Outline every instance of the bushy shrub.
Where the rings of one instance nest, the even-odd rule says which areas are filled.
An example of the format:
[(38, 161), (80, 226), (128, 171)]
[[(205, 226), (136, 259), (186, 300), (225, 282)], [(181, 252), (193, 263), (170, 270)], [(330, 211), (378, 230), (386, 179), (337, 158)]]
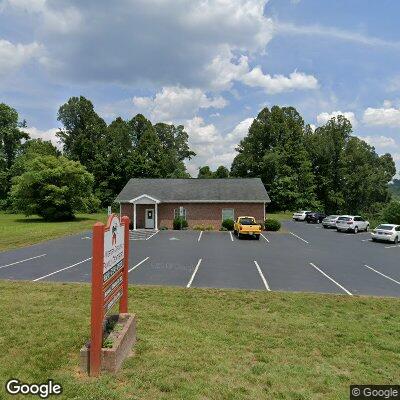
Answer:
[(208, 225), (206, 226), (205, 227), (206, 232), (207, 231), (211, 231), (215, 229), (213, 225)]
[(221, 226), (220, 231), (228, 231), (228, 229), (223, 226)]
[(278, 220), (266, 218), (264, 225), (264, 229), (267, 231), (277, 231), (281, 228), (281, 224)]
[(199, 225), (194, 225), (192, 229), (194, 230), (203, 231), (205, 230), (205, 225), (201, 224)]
[(94, 182), (94, 178), (92, 174), (88, 172), (84, 166), (79, 163), (64, 157), (46, 156), (39, 156), (30, 161), (26, 166), (26, 171), (21, 175), (14, 178), (11, 193), (14, 208), (28, 216), (33, 215), (38, 215), (49, 221), (62, 220), (70, 220), (74, 218), (75, 212), (82, 210), (88, 210), (92, 202), (95, 202), (94, 207), (98, 207), (98, 202), (93, 195), (92, 189)]
[(186, 229), (188, 226), (188, 224), (186, 220), (182, 217), (178, 217), (173, 220), (173, 229), (176, 230)]
[(398, 201), (392, 201), (384, 208), (382, 214), (383, 222), (387, 223), (396, 224), (400, 224), (400, 202)]
[(232, 231), (234, 228), (234, 221), (231, 219), (225, 219), (222, 223), (222, 227), (226, 229), (227, 230)]

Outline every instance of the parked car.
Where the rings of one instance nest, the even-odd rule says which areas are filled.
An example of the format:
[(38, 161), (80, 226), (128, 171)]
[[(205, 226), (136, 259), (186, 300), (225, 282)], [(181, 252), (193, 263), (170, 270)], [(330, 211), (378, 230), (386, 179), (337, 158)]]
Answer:
[(255, 239), (259, 240), (261, 232), (261, 225), (257, 223), (254, 217), (248, 216), (241, 216), (236, 219), (236, 220), (234, 224), (234, 234), (238, 236), (238, 238), (242, 238), (244, 236), (253, 236), (256, 238)]
[(312, 211), (297, 211), (299, 212), (295, 212), (292, 217), (294, 221), (304, 221), (308, 212), (309, 213)]
[(347, 215), (345, 216), (341, 216), (337, 219), (336, 226), (337, 231), (351, 231), (355, 233), (357, 233), (360, 231), (368, 231), (369, 229), (369, 222), (365, 220), (360, 216), (351, 216)]
[(322, 220), (322, 224), (324, 228), (328, 229), (329, 228), (336, 228), (336, 222), (339, 217), (339, 215), (329, 215)]
[(390, 224), (380, 224), (371, 232), (372, 240), (375, 241), (381, 240), (384, 241), (388, 241), (392, 242), (396, 244), (399, 242), (400, 238), (400, 225)]
[(325, 214), (318, 212), (310, 212), (306, 214), (305, 221), (308, 223), (321, 223), (322, 221), (326, 216)]

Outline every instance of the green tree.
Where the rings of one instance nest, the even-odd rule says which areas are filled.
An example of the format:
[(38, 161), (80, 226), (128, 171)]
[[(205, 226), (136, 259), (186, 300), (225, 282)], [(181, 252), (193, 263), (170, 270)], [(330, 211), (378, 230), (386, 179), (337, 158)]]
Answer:
[(226, 167), (221, 165), (217, 169), (213, 174), (214, 179), (215, 178), (220, 178), (218, 179), (225, 178), (229, 178), (229, 171)]
[(390, 197), (388, 188), (388, 184), (396, 173), (395, 164), (390, 154), (379, 156), (372, 147), (362, 140), (356, 137), (352, 137), (348, 140), (343, 157), (343, 184), (342, 191), (345, 202), (341, 210), (350, 213), (357, 213), (369, 211), (371, 207), (376, 208), (376, 203), (383, 205), (389, 201)]
[(136, 176), (137, 161), (136, 152), (132, 140), (132, 132), (129, 123), (119, 117), (107, 127), (105, 135), (100, 144), (93, 170), (97, 184), (95, 192), (103, 205), (111, 204), (115, 197), (122, 189), (129, 179)]
[(204, 167), (200, 167), (199, 170), (197, 178), (204, 179), (208, 179), (213, 178), (213, 173), (210, 168), (209, 166), (202, 166)]
[(390, 199), (388, 184), (396, 172), (393, 158), (388, 154), (379, 156), (372, 147), (360, 139), (351, 135), (352, 131), (351, 123), (343, 116), (339, 115), (328, 121), (324, 126), (317, 128), (315, 132), (307, 131), (307, 148), (311, 161), (316, 184), (316, 191), (317, 197), (324, 206), (327, 213), (351, 213), (374, 212)]
[(57, 157), (61, 155), (61, 152), (49, 141), (44, 141), (41, 139), (30, 139), (24, 143), (21, 147), (19, 154), (16, 158), (10, 170), (10, 175), (13, 177), (20, 175), (26, 171), (30, 161), (39, 156), (53, 156)]
[(99, 117), (95, 111), (91, 101), (82, 96), (79, 97), (72, 97), (63, 105), (59, 108), (58, 115), (58, 120), (62, 122), (64, 129), (60, 130), (57, 134), (63, 145), (64, 154), (71, 159), (79, 162), (83, 165), (92, 173), (95, 159), (99, 150), (99, 146), (106, 130), (106, 124), (103, 119)]
[(307, 129), (307, 148), (312, 164), (312, 168), (315, 178), (317, 198), (321, 201), (326, 212), (331, 213), (338, 213), (343, 208), (345, 201), (343, 192), (344, 156), (346, 147), (351, 135), (352, 129), (351, 123), (344, 116), (340, 115), (331, 119), (324, 126), (317, 128), (314, 133)]
[(389, 191), (392, 195), (395, 198), (400, 200), (400, 179), (393, 179), (393, 181), (390, 185), (389, 183)]
[(21, 175), (13, 179), (13, 185), (11, 191), (11, 196), (13, 203), (15, 209), (28, 215), (38, 215), (42, 217), (46, 220), (65, 220), (72, 219), (77, 211), (86, 210), (94, 204), (96, 200), (92, 194), (94, 178), (80, 163), (68, 159), (64, 157), (46, 156), (39, 156), (30, 161), (26, 171)]
[(396, 224), (400, 225), (400, 202), (398, 201), (392, 201), (384, 208), (382, 214), (383, 222), (386, 223)]
[[(0, 200), (6, 199), (11, 186), (11, 178), (10, 169), (13, 164), (16, 157), (21, 148), (23, 141), (29, 139), (29, 135), (19, 128), (27, 126), (25, 122), (21, 123), (18, 122), (18, 114), (16, 110), (9, 106), (3, 103), (0, 103)], [(4, 204), (4, 200), (0, 203)]]
[(308, 207), (319, 207), (316, 199), (314, 179), (311, 163), (305, 146), (306, 140), (306, 128), (302, 118), (295, 108), (274, 106), (270, 109), (264, 108), (253, 122), (246, 137), (242, 140), (237, 148), (238, 154), (233, 161), (231, 168), (231, 176), (246, 177), (260, 177), (271, 197), (271, 208), (278, 209), (294, 209)]

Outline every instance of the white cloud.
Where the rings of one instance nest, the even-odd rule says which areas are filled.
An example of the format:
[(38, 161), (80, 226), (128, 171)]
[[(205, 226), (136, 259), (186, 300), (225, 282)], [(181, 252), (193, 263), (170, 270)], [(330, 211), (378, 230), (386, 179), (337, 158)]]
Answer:
[(39, 57), (43, 50), (42, 46), (38, 42), (34, 42), (27, 44), (20, 44), (22, 43), (14, 44), (4, 39), (0, 39), (0, 76), (3, 76), (16, 70), (26, 63), (35, 58)]
[(318, 81), (314, 76), (295, 71), (288, 75), (290, 76), (264, 74), (260, 66), (250, 67), (248, 57), (243, 55), (238, 58), (233, 55), (229, 48), (224, 48), (217, 57), (212, 60), (211, 64), (207, 66), (206, 70), (209, 75), (210, 81), (210, 87), (216, 90), (230, 89), (234, 81), (239, 81), (251, 87), (258, 87), (263, 88), (268, 94), (273, 94), (295, 90), (314, 89), (318, 89)]
[(226, 140), (231, 144), (235, 145), (236, 146), (248, 133), (248, 131), (250, 127), (254, 120), (253, 118), (247, 118), (236, 125), (234, 129), (226, 136)]
[(267, 0), (196, 0), (186, 1), (164, 0), (121, 0), (114, 2), (103, 0), (95, 1), (81, 1), (5, 0), (2, 4), (2, 12), (7, 13), (14, 18), (20, 17), (22, 21), (28, 13), (34, 25), (33, 34), (40, 37), (46, 48), (46, 56), (42, 60), (45, 67), (58, 79), (69, 79), (75, 82), (114, 82), (145, 85), (151, 82), (155, 87), (174, 86), (209, 88), (210, 77), (207, 68), (225, 49), (235, 54), (254, 54), (264, 52), (267, 44), (272, 38), (272, 21), (264, 16), (264, 7)]
[(9, 9), (21, 12), (25, 14), (31, 14), (39, 16), (43, 19), (40, 25), (40, 30), (47, 30), (64, 34), (74, 32), (81, 27), (82, 22), (82, 17), (78, 9), (70, 5), (61, 6), (58, 10), (58, 5), (45, 0), (3, 0), (0, 6), (0, 12)]
[(222, 135), (215, 126), (214, 124), (205, 124), (202, 118), (196, 117), (185, 122), (185, 129), (189, 135), (189, 142), (190, 146), (197, 154), (195, 158), (187, 162), (187, 169), (192, 176), (197, 176), (198, 168), (204, 165), (209, 165), (211, 169), (215, 169), (220, 165), (224, 165), (229, 169), (232, 162), (237, 153), (235, 149), (241, 139), (247, 135), (249, 128), (254, 118), (248, 118), (240, 122), (226, 135)]
[(330, 113), (326, 112), (320, 113), (317, 117), (317, 121), (319, 125), (322, 125), (327, 123), (331, 118), (336, 117), (339, 115), (342, 115), (349, 120), (352, 125), (353, 129), (357, 126), (358, 122), (354, 113), (352, 112), (351, 112), (334, 111)]
[(240, 80), (247, 85), (253, 87), (261, 87), (268, 93), (273, 94), (301, 89), (318, 89), (318, 81), (314, 76), (295, 71), (291, 73), (288, 77), (281, 75), (276, 75), (272, 76), (268, 74), (264, 74), (260, 67), (255, 67), (247, 73)]
[(366, 136), (364, 137), (360, 136), (360, 139), (364, 140), (366, 142), (370, 145), (380, 149), (393, 149), (398, 147), (398, 146), (395, 140), (391, 137), (389, 137), (381, 135), (382, 136)]
[(400, 108), (389, 107), (389, 108), (383, 107), (385, 108), (376, 108), (368, 107), (364, 112), (363, 121), (366, 125), (377, 126), (400, 127)]
[(364, 45), (378, 47), (385, 47), (389, 48), (400, 49), (400, 42), (396, 41), (390, 41), (370, 36), (357, 32), (344, 30), (333, 27), (329, 27), (318, 25), (311, 25), (303, 26), (290, 23), (275, 21), (274, 24), (274, 32), (278, 34), (303, 35), (314, 36), (323, 36), (348, 42), (352, 42)]
[(227, 101), (222, 96), (212, 97), (208, 97), (203, 90), (196, 88), (191, 89), (177, 86), (164, 87), (153, 97), (133, 97), (133, 105), (140, 111), (148, 114), (152, 120), (163, 121), (178, 120), (190, 118), (200, 109), (215, 108), (219, 109), (223, 108), (227, 105)]
[(47, 141), (51, 141), (54, 146), (61, 150), (62, 146), (59, 142), (59, 138), (56, 137), (56, 132), (60, 131), (59, 130), (58, 128), (54, 128), (46, 130), (41, 130), (35, 127), (30, 127), (26, 128), (22, 129), (29, 134), (32, 139), (41, 139)]

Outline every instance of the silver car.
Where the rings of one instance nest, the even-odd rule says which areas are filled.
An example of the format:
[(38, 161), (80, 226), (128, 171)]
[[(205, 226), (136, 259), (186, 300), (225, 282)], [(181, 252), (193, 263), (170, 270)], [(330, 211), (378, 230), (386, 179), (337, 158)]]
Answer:
[(371, 232), (372, 240), (375, 241), (381, 240), (384, 241), (388, 241), (392, 242), (396, 244), (399, 242), (400, 238), (400, 225), (390, 224), (380, 224)]
[(338, 215), (329, 215), (322, 220), (322, 224), (324, 228), (328, 229), (329, 228), (336, 228), (336, 222), (339, 217)]
[(360, 216), (351, 216), (347, 215), (345, 216), (341, 216), (337, 219), (336, 223), (336, 227), (337, 231), (346, 231), (344, 232), (351, 231), (357, 233), (360, 231), (368, 231), (369, 229), (369, 222), (364, 219)]

